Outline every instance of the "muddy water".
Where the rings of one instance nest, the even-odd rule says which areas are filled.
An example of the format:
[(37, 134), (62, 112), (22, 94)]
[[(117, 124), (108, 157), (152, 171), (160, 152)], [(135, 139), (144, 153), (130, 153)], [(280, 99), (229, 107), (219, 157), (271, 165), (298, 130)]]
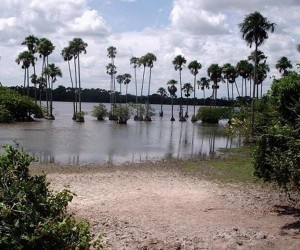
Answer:
[[(192, 123), (190, 119), (186, 122), (182, 123), (178, 121), (178, 113), (179, 107), (175, 106), (174, 111), (175, 122), (170, 122), (171, 114), (171, 106), (164, 106), (164, 117), (159, 117), (160, 105), (152, 105), (156, 112), (152, 122), (138, 122), (130, 119), (127, 125), (120, 125), (108, 120), (103, 121), (99, 121), (87, 114), (85, 117), (85, 123), (77, 123), (72, 120), (72, 103), (54, 102), (54, 113), (56, 120), (52, 121), (42, 119), (35, 122), (28, 123), (0, 124), (0, 145), (11, 144), (16, 141), (28, 151), (31, 155), (36, 156), (41, 163), (50, 163), (48, 162), (67, 164), (106, 163), (117, 164), (127, 162), (138, 162), (148, 160), (157, 160), (165, 158), (175, 158), (192, 157), (202, 155), (211, 155), (215, 153), (218, 148), (231, 147), (239, 147), (241, 142), (237, 139), (232, 139), (228, 138), (224, 130), (224, 123), (217, 125), (205, 125), (200, 122)], [(91, 103), (83, 103), (82, 110), (86, 112), (90, 112), (95, 104)]]

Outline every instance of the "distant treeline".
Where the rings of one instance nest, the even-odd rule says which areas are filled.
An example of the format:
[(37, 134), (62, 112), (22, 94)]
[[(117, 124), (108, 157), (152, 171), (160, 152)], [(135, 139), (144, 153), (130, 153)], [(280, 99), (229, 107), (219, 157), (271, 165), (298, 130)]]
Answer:
[[(108, 103), (110, 102), (110, 94), (108, 90), (102, 89), (97, 88), (97, 89), (91, 88), (93, 89), (82, 89), (81, 94), (81, 98), (82, 102)], [(60, 85), (55, 89), (53, 91), (53, 101), (73, 102), (74, 98), (74, 93), (72, 88)], [(213, 98), (196, 98), (195, 103), (197, 105), (203, 105), (208, 106), (213, 105)], [(233, 103), (236, 104), (236, 101), (229, 100), (225, 99), (216, 99), (217, 106), (231, 106)], [(157, 94), (152, 94), (149, 98), (151, 104), (161, 104), (161, 96)], [(125, 95), (120, 95), (120, 93), (116, 91), (116, 99), (117, 103), (125, 103), (126, 97)], [(194, 98), (183, 98), (182, 104), (186, 105), (188, 101), (188, 105), (194, 105)], [(136, 96), (128, 93), (127, 98), (128, 102), (136, 103)], [(8, 88), (15, 90), (21, 94), (24, 94), (23, 87), (17, 86)], [(162, 97), (162, 104), (171, 104), (171, 97)], [(145, 103), (147, 99), (147, 96), (138, 97), (138, 103)], [(34, 87), (29, 87), (29, 96), (34, 98)], [(41, 100), (44, 101), (46, 100), (45, 91), (42, 91), (41, 96)], [(179, 105), (180, 101), (180, 98), (174, 98), (174, 105)], [(37, 95), (39, 98), (39, 90)]]

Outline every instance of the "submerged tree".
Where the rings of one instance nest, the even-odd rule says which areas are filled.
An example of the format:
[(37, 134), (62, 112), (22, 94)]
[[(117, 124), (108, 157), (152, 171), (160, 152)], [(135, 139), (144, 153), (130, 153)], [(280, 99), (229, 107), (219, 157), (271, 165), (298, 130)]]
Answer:
[(111, 71), (110, 70), (111, 76), (111, 83), (110, 87), (111, 97), (111, 112), (113, 112), (113, 108), (115, 105), (116, 101), (115, 90), (116, 92), (115, 81), (115, 74), (117, 73), (114, 60), (116, 56), (117, 52), (116, 47), (112, 46), (111, 46), (107, 48), (107, 55), (111, 60), (110, 64), (112, 65), (111, 67), (115, 69)]
[(132, 64), (134, 68), (135, 85), (136, 99), (136, 104), (138, 104), (138, 93), (137, 82), (136, 69), (138, 65), (139, 60), (140, 59), (136, 57), (132, 57), (130, 60), (130, 64)]
[(192, 83), (186, 83), (183, 85), (183, 89), (186, 99), (187, 97), (186, 105), (186, 109), (185, 118), (188, 118), (188, 99), (191, 94), (191, 92), (194, 92), (194, 89), (192, 85), (190, 84)]
[(161, 87), (160, 87), (157, 92), (160, 96), (161, 100), (161, 110), (159, 114), (160, 117), (163, 117), (163, 98), (167, 96), (167, 92), (165, 88)]
[(193, 120), (196, 120), (195, 106), (196, 104), (196, 79), (197, 75), (199, 72), (199, 71), (202, 67), (202, 66), (199, 62), (195, 60), (195, 61), (190, 62), (188, 65), (188, 67), (191, 73), (194, 77), (194, 88), (193, 86), (194, 94), (194, 105)]
[[(29, 51), (22, 51), (18, 56), (16, 60), (16, 63), (21, 64), (22, 69), (24, 69), (24, 77), (23, 94), (25, 94), (25, 90), (27, 89), (27, 96), (29, 96), (29, 67), (34, 64), (35, 58)], [(27, 82), (27, 86), (26, 88), (26, 84)]]
[(130, 74), (126, 73), (122, 76), (124, 77), (124, 81), (123, 82), (126, 87), (126, 105), (128, 102), (128, 97), (127, 99), (128, 91), (128, 86), (131, 81), (132, 76)]
[(212, 87), (213, 91), (212, 96), (214, 101), (214, 105), (216, 108), (217, 92), (218, 88), (219, 90), (219, 86), (218, 84), (222, 79), (222, 68), (217, 64), (213, 64), (209, 66), (207, 70), (208, 75), (213, 83)]
[(170, 120), (171, 121), (175, 121), (174, 115), (173, 108), (174, 101), (173, 101), (176, 96), (177, 88), (175, 85), (177, 84), (177, 81), (173, 79), (172, 79), (168, 81), (167, 84), (168, 86), (169, 84), (168, 89), (168, 90), (170, 94), (172, 101), (172, 116)]
[(69, 47), (70, 46), (74, 56), (74, 60), (77, 59), (77, 68), (78, 70), (76, 79), (77, 77), (78, 81), (78, 95), (79, 111), (76, 116), (76, 121), (80, 122), (84, 122), (84, 118), (83, 113), (81, 107), (81, 78), (80, 59), (80, 54), (82, 53), (86, 54), (86, 49), (88, 45), (88, 44), (84, 42), (81, 38), (75, 38), (69, 43)]
[(180, 102), (179, 121), (186, 121), (186, 120), (183, 116), (182, 99), (182, 68), (185, 63), (186, 65), (186, 59), (181, 55), (177, 55), (172, 62), (176, 71), (178, 70), (179, 71), (179, 75), (180, 93)]
[(55, 83), (57, 79), (57, 77), (62, 77), (62, 73), (60, 68), (58, 67), (53, 63), (51, 63), (45, 68), (43, 74), (48, 77), (50, 78), (49, 86), (49, 90), (50, 108), (50, 115), (49, 113), (50, 119), (55, 119), (53, 115), (53, 98), (52, 94), (53, 88), (53, 83)]

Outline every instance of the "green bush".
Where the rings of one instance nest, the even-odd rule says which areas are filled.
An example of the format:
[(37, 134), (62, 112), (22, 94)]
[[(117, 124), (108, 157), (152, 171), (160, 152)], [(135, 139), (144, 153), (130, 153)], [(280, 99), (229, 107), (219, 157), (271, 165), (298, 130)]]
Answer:
[(9, 122), (13, 119), (13, 120), (18, 121), (31, 120), (31, 119), (30, 115), (33, 114), (38, 116), (42, 116), (42, 111), (41, 109), (33, 100), (26, 96), (22, 96), (18, 93), (17, 92), (4, 87), (0, 87), (0, 116), (4, 117), (3, 120), (0, 117), (0, 122), (7, 122), (5, 121), (8, 117), (9, 119), (8, 123)]
[(106, 106), (103, 104), (98, 104), (98, 105), (93, 107), (93, 109), (91, 113), (92, 116), (97, 118), (97, 120), (104, 120), (105, 117), (108, 116), (108, 112)]
[(225, 119), (229, 119), (231, 116), (232, 111), (228, 108), (210, 107), (203, 107), (198, 110), (197, 116), (198, 120), (200, 120), (205, 123), (209, 123), (214, 124), (218, 123), (220, 120)]
[(89, 249), (91, 245), (91, 241), (93, 237), (89, 230), (89, 223), (86, 221), (77, 221), (72, 214), (67, 213), (67, 205), (72, 200), (73, 196), (69, 190), (65, 189), (57, 193), (52, 192), (49, 188), (45, 175), (39, 176), (30, 176), (28, 167), (34, 159), (17, 147), (9, 146), (5, 146), (5, 152), (0, 155), (0, 249)]
[(130, 118), (131, 114), (131, 109), (128, 105), (124, 105), (118, 104), (120, 105), (116, 105), (116, 107), (114, 109), (114, 114), (118, 119), (118, 123), (121, 124), (127, 124), (127, 122)]
[(13, 121), (14, 120), (12, 116), (9, 111), (10, 110), (8, 110), (2, 105), (0, 105), (0, 123), (9, 123)]

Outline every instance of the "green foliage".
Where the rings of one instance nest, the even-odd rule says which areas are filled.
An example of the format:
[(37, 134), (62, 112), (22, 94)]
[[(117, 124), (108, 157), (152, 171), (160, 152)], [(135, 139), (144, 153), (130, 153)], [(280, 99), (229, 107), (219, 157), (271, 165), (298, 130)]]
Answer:
[(89, 223), (86, 221), (77, 221), (72, 214), (67, 213), (67, 204), (72, 201), (73, 195), (69, 190), (65, 189), (57, 193), (52, 192), (49, 188), (45, 175), (39, 176), (30, 176), (28, 167), (34, 159), (17, 147), (9, 146), (5, 146), (5, 152), (0, 155), (0, 249), (89, 249), (91, 241), (93, 237), (89, 230)]
[(115, 114), (118, 118), (118, 123), (121, 124), (127, 124), (127, 122), (130, 118), (131, 114), (131, 109), (128, 105), (124, 105), (118, 104), (120, 105), (116, 105), (116, 107), (114, 109), (114, 116)]
[(98, 106), (94, 106), (92, 111), (91, 114), (92, 116), (97, 118), (99, 120), (104, 120), (105, 117), (108, 116), (108, 112), (106, 106), (103, 104), (98, 104)]
[(231, 109), (225, 108), (221, 108), (217, 107), (215, 108), (207, 107), (203, 107), (198, 110), (197, 116), (198, 120), (202, 120), (202, 122), (214, 124), (218, 123), (220, 120), (224, 119), (228, 119), (231, 117), (231, 113), (232, 113)]
[(30, 114), (34, 114), (40, 116), (42, 115), (42, 112), (39, 106), (35, 103), (29, 97), (23, 96), (16, 92), (7, 88), (3, 87), (0, 86), (0, 122), (5, 122), (18, 121), (31, 120)]
[(270, 95), (274, 104), (278, 110), (279, 114), (285, 121), (289, 123), (294, 124), (299, 117), (300, 113), (300, 75), (295, 72), (291, 72), (287, 75), (278, 80), (274, 80), (271, 89)]
[(255, 151), (254, 158), (254, 166), (255, 168), (254, 175), (262, 179), (267, 182), (275, 182), (281, 187), (287, 190), (296, 190), (300, 191), (300, 141), (293, 138), (281, 135), (277, 135), (265, 134), (259, 140)]

